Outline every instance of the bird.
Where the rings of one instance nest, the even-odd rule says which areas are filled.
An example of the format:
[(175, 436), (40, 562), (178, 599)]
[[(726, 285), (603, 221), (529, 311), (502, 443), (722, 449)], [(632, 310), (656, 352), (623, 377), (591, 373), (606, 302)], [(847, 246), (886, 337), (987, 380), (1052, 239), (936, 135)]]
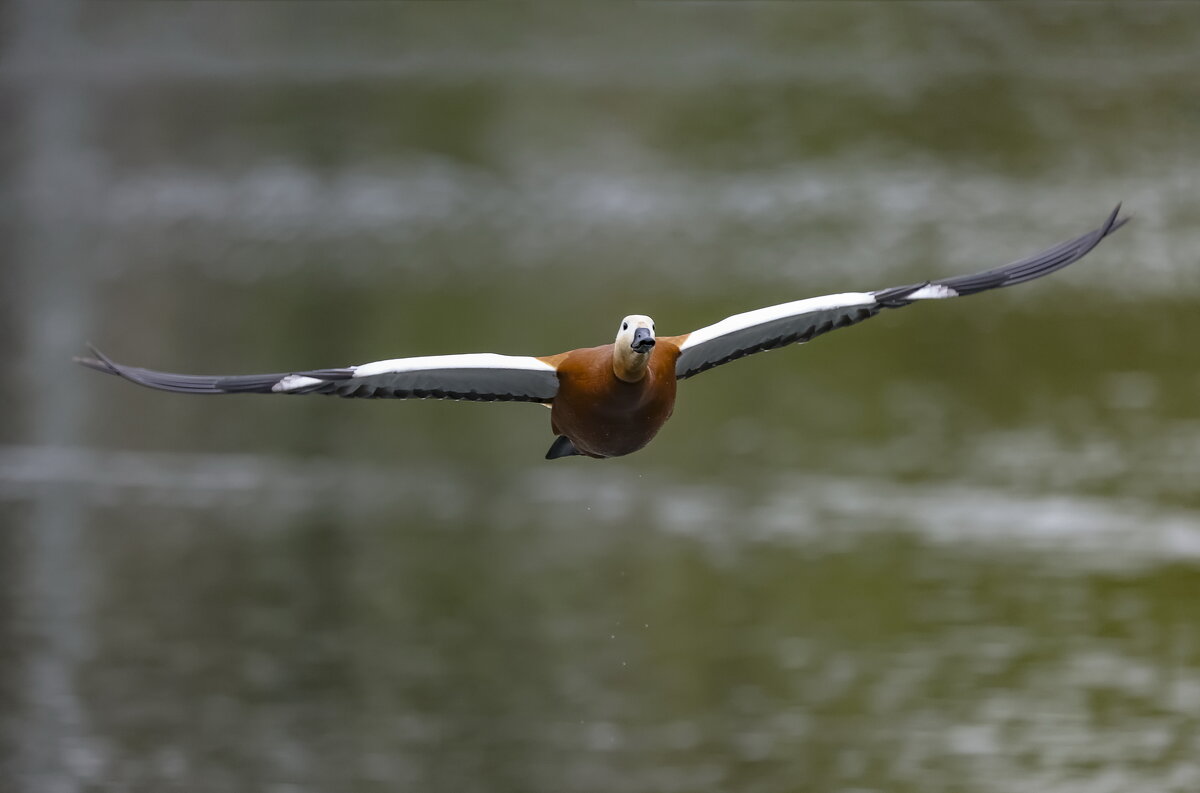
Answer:
[(397, 358), (344, 367), (266, 374), (207, 376), (170, 373), (118, 364), (89, 344), (93, 357), (76, 357), (75, 362), (149, 388), (189, 394), (320, 394), (360, 398), (434, 399), (540, 403), (551, 408), (550, 422), (555, 438), (545, 456), (547, 460), (567, 457), (614, 458), (644, 449), (673, 414), (678, 382), (746, 356), (809, 341), (826, 333), (860, 323), (885, 311), (925, 301), (953, 298), (1020, 284), (1051, 274), (1079, 260), (1128, 221), (1118, 204), (1101, 226), (1085, 234), (1009, 264), (973, 274), (931, 280), (866, 292), (846, 292), (803, 299), (739, 313), (683, 335), (659, 336), (652, 317), (634, 313), (621, 320), (613, 343), (546, 356), (523, 356), (483, 353)]

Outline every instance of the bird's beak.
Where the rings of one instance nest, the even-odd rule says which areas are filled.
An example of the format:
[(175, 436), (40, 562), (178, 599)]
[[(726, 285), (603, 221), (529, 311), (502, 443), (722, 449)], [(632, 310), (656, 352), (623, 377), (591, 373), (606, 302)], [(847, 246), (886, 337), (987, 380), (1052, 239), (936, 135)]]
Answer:
[(655, 340), (650, 330), (643, 327), (635, 329), (634, 336), (631, 346), (635, 352), (643, 354), (649, 352), (655, 345)]

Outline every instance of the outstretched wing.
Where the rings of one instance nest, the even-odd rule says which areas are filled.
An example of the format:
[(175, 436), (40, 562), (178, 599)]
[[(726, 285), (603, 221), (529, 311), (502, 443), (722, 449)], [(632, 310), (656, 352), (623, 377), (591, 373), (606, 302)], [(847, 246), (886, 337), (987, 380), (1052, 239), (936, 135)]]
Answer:
[(983, 272), (874, 291), (836, 294), (785, 303), (735, 315), (686, 335), (672, 339), (682, 351), (676, 366), (677, 377), (682, 379), (750, 354), (808, 341), (824, 333), (869, 319), (885, 308), (898, 308), (920, 300), (953, 298), (996, 288), (1011, 286), (1045, 276), (1078, 260), (1092, 250), (1099, 242), (1124, 224), (1129, 218), (1118, 219), (1120, 204), (1098, 229), (1019, 261)]
[(555, 367), (534, 357), (501, 355), (488, 353), (406, 358), (380, 361), (351, 367), (271, 374), (231, 376), (204, 376), (176, 374), (120, 365), (93, 348), (94, 358), (76, 358), (78, 363), (150, 388), (183, 393), (206, 394), (252, 393), (325, 394), (347, 397), (380, 398), (427, 398), (478, 401), (511, 401), (550, 402), (557, 393), (558, 382)]

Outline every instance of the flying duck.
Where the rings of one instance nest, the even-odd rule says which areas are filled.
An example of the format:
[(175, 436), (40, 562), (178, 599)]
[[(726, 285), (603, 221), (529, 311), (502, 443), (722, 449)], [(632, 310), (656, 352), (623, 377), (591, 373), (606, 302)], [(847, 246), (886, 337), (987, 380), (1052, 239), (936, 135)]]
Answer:
[(977, 273), (866, 292), (849, 292), (798, 300), (738, 314), (681, 336), (658, 336), (652, 318), (636, 313), (621, 319), (614, 343), (541, 357), (480, 353), (392, 359), (345, 367), (260, 375), (206, 376), (175, 374), (117, 364), (93, 347), (94, 357), (74, 359), (80, 364), (154, 389), (193, 394), (324, 394), (344, 397), (536, 402), (551, 407), (551, 427), (556, 437), (546, 455), (547, 460), (576, 455), (604, 458), (626, 455), (646, 447), (672, 414), (678, 381), (748, 355), (808, 341), (822, 334), (867, 320), (885, 309), (901, 308), (919, 301), (952, 298), (1022, 283), (1045, 276), (1077, 261), (1129, 219), (1118, 218), (1120, 204), (1099, 228), (1029, 257), (1001, 267)]

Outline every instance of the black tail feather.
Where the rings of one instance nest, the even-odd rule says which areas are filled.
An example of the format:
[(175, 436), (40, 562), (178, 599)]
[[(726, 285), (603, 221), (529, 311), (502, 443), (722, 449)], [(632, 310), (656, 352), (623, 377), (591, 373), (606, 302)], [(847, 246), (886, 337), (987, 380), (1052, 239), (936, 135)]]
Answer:
[(555, 440), (546, 454), (546, 459), (555, 459), (572, 456), (576, 456), (581, 454), (570, 439), (566, 436), (558, 436)]

